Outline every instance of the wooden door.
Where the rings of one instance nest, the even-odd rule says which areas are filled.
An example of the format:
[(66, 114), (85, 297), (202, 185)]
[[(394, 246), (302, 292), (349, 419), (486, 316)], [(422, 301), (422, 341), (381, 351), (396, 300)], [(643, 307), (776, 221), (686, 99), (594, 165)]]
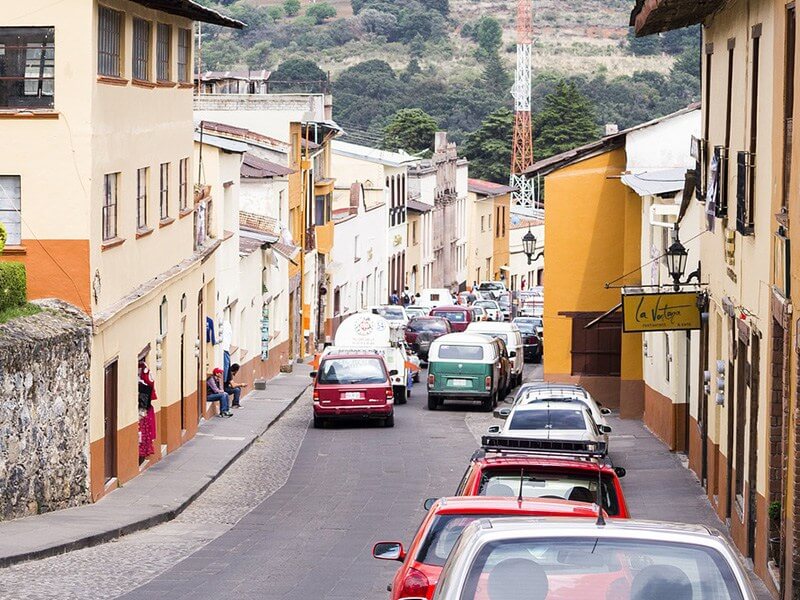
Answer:
[(185, 335), (182, 331), (180, 338), (180, 426), (182, 431), (186, 429), (185, 416), (185, 408), (186, 410), (185, 401)]
[(116, 360), (105, 367), (104, 382), (104, 476), (107, 481), (117, 476), (117, 450), (116, 446), (117, 430), (118, 375), (118, 364)]
[(197, 421), (199, 423), (203, 416), (205, 387), (205, 379), (203, 371), (203, 366), (205, 342), (205, 329), (206, 325), (205, 321), (203, 299), (203, 290), (198, 291), (197, 308), (197, 337), (199, 344), (196, 361), (197, 403)]

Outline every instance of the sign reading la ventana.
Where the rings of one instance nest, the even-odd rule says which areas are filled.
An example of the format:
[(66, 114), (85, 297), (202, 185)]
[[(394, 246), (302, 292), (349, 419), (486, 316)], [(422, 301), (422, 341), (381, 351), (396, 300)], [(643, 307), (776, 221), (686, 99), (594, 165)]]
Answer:
[(623, 332), (671, 331), (669, 330), (691, 330), (700, 329), (701, 323), (700, 311), (697, 305), (697, 292), (677, 292), (675, 293), (627, 293), (622, 295), (623, 313)]

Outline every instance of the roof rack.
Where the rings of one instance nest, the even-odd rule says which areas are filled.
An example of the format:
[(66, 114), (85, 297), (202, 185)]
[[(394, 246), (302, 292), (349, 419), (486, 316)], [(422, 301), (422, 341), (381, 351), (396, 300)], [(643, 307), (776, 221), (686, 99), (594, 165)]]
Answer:
[(483, 435), (481, 441), (482, 449), (486, 452), (504, 452), (558, 455), (568, 455), (592, 458), (605, 458), (607, 454), (607, 446), (606, 442), (542, 439), (537, 439), (490, 435)]

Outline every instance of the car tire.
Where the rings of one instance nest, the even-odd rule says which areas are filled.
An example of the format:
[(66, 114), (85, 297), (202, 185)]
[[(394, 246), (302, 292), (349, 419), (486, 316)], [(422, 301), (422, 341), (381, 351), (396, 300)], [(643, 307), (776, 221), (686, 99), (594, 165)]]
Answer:
[(320, 429), (324, 427), (324, 419), (315, 415), (313, 418), (313, 428), (318, 429)]
[(533, 362), (536, 364), (541, 364), (542, 362), (542, 353), (537, 353), (534, 358)]
[(393, 386), (393, 391), (396, 404), (406, 404), (407, 400), (407, 390), (406, 386)]
[(491, 412), (496, 404), (497, 400), (496, 394), (488, 397), (481, 401), (481, 407), (484, 412)]
[(429, 394), (428, 396), (427, 403), (428, 410), (429, 410), (433, 411), (438, 409), (439, 403), (437, 399), (436, 398)]
[(383, 423), (384, 427), (390, 428), (394, 427), (394, 415), (393, 413), (391, 414), (385, 418)]

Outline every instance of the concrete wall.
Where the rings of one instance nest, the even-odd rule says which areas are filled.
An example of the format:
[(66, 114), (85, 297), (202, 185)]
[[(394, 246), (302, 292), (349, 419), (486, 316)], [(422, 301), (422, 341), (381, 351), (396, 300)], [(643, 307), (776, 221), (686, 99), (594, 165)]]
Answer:
[(44, 305), (51, 310), (0, 325), (0, 388), (3, 400), (0, 406), (0, 471), (0, 520), (16, 518), (78, 505), (90, 501), (89, 470), (89, 386), (90, 330), (89, 319), (77, 309), (59, 301), (44, 301)]

